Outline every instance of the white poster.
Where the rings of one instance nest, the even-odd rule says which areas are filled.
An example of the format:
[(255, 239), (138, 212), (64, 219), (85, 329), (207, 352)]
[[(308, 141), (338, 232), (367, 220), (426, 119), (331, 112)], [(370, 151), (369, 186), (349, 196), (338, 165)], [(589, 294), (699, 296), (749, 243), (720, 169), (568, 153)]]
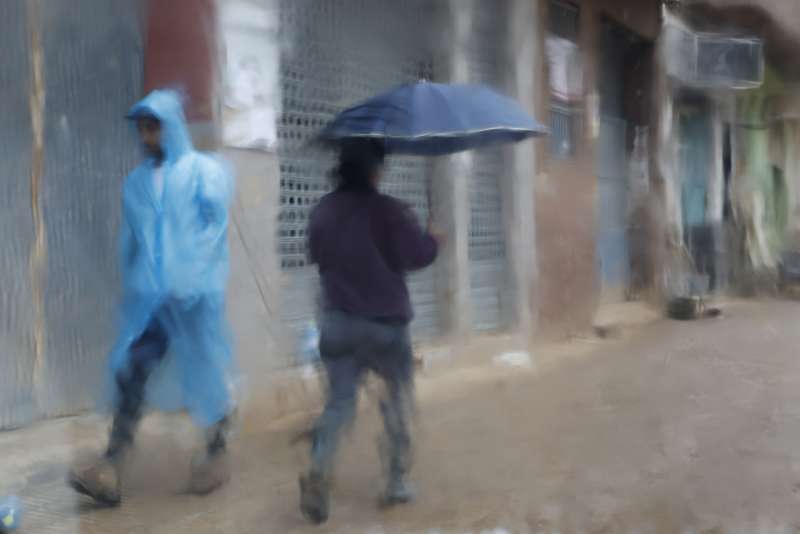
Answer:
[(276, 122), (278, 118), (280, 103), (279, 57), (277, 14), (275, 8), (265, 7), (256, 1), (238, 0), (228, 0), (222, 3), (221, 19), (224, 42), (224, 58), (223, 143), (228, 147), (255, 149), (271, 149), (277, 144)]
[(581, 97), (582, 89), (582, 68), (579, 51), (576, 44), (564, 38), (549, 36), (546, 41), (546, 48), (549, 68), (551, 93), (557, 98), (564, 101), (572, 101)]

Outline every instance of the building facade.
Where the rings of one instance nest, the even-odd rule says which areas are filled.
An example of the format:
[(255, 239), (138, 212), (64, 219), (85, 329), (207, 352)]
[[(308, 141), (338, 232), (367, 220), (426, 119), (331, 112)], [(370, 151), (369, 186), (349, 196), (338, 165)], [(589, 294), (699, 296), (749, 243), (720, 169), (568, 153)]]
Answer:
[(654, 260), (651, 250), (649, 208), (653, 193), (649, 187), (653, 152), (649, 146), (649, 135), (654, 128), (653, 97), (654, 45), (660, 30), (660, 2), (609, 1), (591, 0), (578, 1), (552, 0), (539, 4), (539, 33), (543, 43), (538, 110), (541, 116), (549, 116), (552, 134), (548, 142), (539, 146), (540, 169), (536, 181), (536, 238), (539, 273), (537, 285), (538, 326), (541, 337), (560, 337), (574, 335), (589, 330), (599, 303), (618, 302), (644, 292), (652, 285)]
[(792, 88), (798, 77), (798, 65), (794, 52), (796, 40), (790, 6), (779, 1), (755, 6), (735, 6), (723, 1), (695, 1), (665, 10), (665, 22), (659, 46), (660, 75), (658, 105), (662, 126), (658, 142), (660, 176), (664, 185), (664, 292), (668, 295), (686, 292), (684, 278), (702, 276), (713, 292), (774, 291), (784, 257), (798, 248), (795, 192), (799, 178), (794, 161), (797, 140), (794, 136), (796, 115), (792, 110)]
[[(313, 144), (314, 133), (343, 107), (397, 84), (425, 79), (445, 82), (486, 83), (514, 96), (534, 115), (538, 88), (535, 75), (539, 58), (536, 2), (527, 0), (471, 1), (307, 0), (175, 0), (171, 2), (80, 0), (65, 10), (37, 0), (14, 0), (3, 5), (4, 64), (13, 67), (0, 86), (17, 114), (1, 124), (6, 143), (3, 226), (10, 234), (2, 242), (7, 291), (2, 294), (0, 393), (0, 428), (13, 427), (41, 417), (69, 414), (91, 408), (100, 391), (104, 361), (113, 336), (118, 287), (115, 246), (122, 178), (137, 163), (136, 137), (122, 118), (129, 105), (153, 87), (173, 86), (184, 91), (190, 130), (198, 147), (220, 151), (237, 169), (237, 189), (231, 224), (232, 269), (228, 306), (239, 360), (251, 392), (299, 363), (297, 356), (303, 328), (314, 321), (319, 294), (315, 272), (305, 259), (305, 224), (312, 205), (331, 187), (328, 178), (334, 155)], [(434, 267), (409, 277), (417, 315), (412, 326), (415, 339), (426, 344), (462, 343), (487, 333), (509, 333), (524, 347), (532, 336), (536, 269), (533, 188), (537, 160), (533, 141), (518, 145), (435, 159), (392, 157), (388, 163), (384, 189), (411, 204), (424, 225), (429, 217), (448, 233), (448, 243)]]

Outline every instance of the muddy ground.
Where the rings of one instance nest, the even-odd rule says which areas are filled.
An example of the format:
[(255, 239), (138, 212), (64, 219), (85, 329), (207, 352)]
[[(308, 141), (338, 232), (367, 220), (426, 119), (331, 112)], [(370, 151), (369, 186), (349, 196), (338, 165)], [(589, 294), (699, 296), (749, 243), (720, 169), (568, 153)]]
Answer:
[[(422, 387), (417, 426), (418, 445), (415, 478), (420, 498), (415, 505), (383, 513), (375, 507), (381, 472), (375, 444), (379, 426), (374, 411), (365, 412), (343, 444), (330, 524), (317, 528), (305, 525), (297, 510), (297, 473), (303, 467), (304, 445), (289, 445), (292, 437), (309, 419), (300, 417), (238, 434), (234, 444), (234, 481), (220, 493), (203, 499), (182, 495), (192, 442), (182, 421), (165, 422), (158, 431), (144, 434), (130, 466), (126, 501), (120, 509), (98, 510), (68, 492), (62, 485), (63, 461), (42, 459), (32, 463), (25, 486), (18, 490), (26, 501), (25, 533), (291, 533), (314, 532), (359, 533), (495, 532), (526, 533), (757, 533), (800, 532), (800, 303), (766, 302), (729, 306), (722, 318), (685, 323), (660, 321), (623, 340), (574, 342), (570, 347), (536, 352), (538, 370), (500, 369), (489, 364), (450, 371)], [(72, 454), (71, 443), (97, 430), (77, 421), (47, 439), (64, 439), (64, 449)], [(17, 437), (20, 459), (38, 443)], [(6, 445), (0, 467), (16, 462)]]

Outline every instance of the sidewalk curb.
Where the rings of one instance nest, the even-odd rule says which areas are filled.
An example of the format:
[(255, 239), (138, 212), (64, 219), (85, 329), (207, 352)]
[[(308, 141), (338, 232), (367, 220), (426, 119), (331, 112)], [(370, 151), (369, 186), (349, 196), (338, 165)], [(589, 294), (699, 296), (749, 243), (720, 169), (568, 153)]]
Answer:
[(641, 301), (628, 301), (626, 302), (604, 304), (599, 306), (592, 325), (594, 334), (601, 339), (608, 339), (621, 338), (633, 331), (651, 324), (663, 319), (664, 315), (659, 309), (648, 303)]
[[(494, 357), (505, 352), (519, 350), (519, 341), (509, 336), (480, 336), (462, 346), (423, 346), (418, 350), (423, 361), (419, 368), (416, 384), (418, 402), (424, 402), (434, 397), (439, 398), (463, 388), (535, 374), (558, 366), (558, 361), (568, 361), (560, 353), (583, 354), (603, 345), (596, 342), (583, 345), (565, 343), (536, 349), (529, 368), (498, 365)], [(99, 450), (107, 438), (109, 420), (93, 413), (76, 416), (42, 421), (21, 429), (0, 433), (0, 457), (10, 459), (3, 466), (4, 476), (0, 483), (0, 492), (17, 493), (28, 485), (40, 483), (43, 476), (50, 478), (62, 476), (79, 453)], [(245, 435), (262, 432), (296, 431), (322, 409), (325, 391), (324, 375), (307, 367), (290, 369), (271, 375), (261, 384), (246, 386), (234, 431)], [(142, 432), (154, 436), (171, 436), (188, 449), (196, 445), (200, 437), (188, 418), (180, 414), (154, 414), (142, 421)], [(375, 400), (368, 392), (360, 398), (366, 407)]]

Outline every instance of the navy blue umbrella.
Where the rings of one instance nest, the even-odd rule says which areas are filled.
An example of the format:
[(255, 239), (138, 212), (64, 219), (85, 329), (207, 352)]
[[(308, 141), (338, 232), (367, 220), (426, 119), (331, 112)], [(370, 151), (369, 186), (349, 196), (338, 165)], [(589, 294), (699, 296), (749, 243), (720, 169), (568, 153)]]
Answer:
[(333, 142), (355, 138), (377, 138), (385, 141), (387, 151), (393, 153), (424, 155), (442, 155), (496, 144), (516, 142), (534, 136), (548, 134), (548, 129), (529, 116), (516, 101), (482, 85), (442, 84), (424, 81), (400, 86), (348, 109), (339, 114), (320, 134), (322, 141)]

